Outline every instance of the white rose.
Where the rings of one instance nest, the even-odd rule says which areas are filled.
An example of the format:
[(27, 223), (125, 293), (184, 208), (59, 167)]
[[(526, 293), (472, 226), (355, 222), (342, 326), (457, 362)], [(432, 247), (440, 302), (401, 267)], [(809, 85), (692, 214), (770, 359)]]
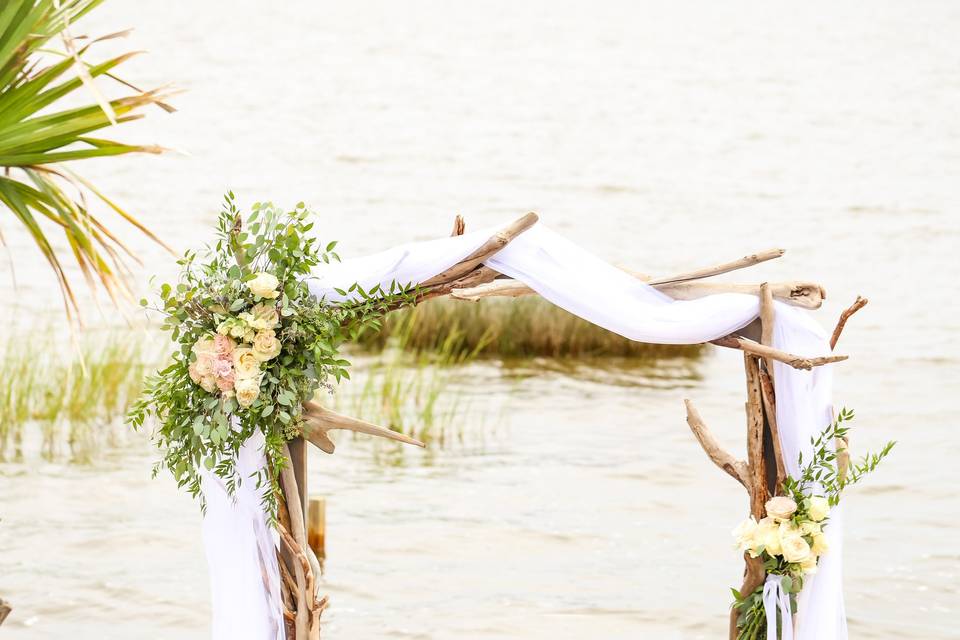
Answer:
[(794, 563), (801, 563), (808, 559), (811, 555), (811, 549), (808, 543), (804, 539), (797, 528), (789, 523), (784, 522), (780, 524), (779, 530), (782, 555), (787, 562)]
[(829, 548), (825, 535), (821, 533), (814, 536), (812, 547), (811, 546), (812, 553), (818, 556), (827, 552)]
[(809, 499), (809, 504), (807, 508), (807, 515), (813, 520), (818, 522), (824, 520), (829, 513), (830, 507), (829, 502), (826, 497), (814, 496)]
[(216, 348), (214, 338), (200, 338), (192, 347), (193, 352), (198, 355), (202, 353), (216, 353)]
[(763, 546), (765, 551), (772, 556), (781, 554), (781, 548), (779, 534), (779, 526), (773, 518), (767, 517), (760, 520), (754, 535), (753, 549)]
[(234, 368), (237, 378), (241, 379), (259, 377), (260, 372), (259, 361), (254, 354), (253, 349), (246, 347), (239, 347), (233, 351), (233, 358)]
[(259, 361), (264, 362), (277, 356), (281, 351), (282, 346), (279, 340), (275, 336), (274, 331), (261, 331), (256, 336), (253, 342), (253, 354)]
[(246, 408), (253, 404), (259, 395), (260, 387), (260, 380), (258, 376), (253, 378), (242, 378), (235, 383), (234, 389), (237, 401), (240, 406)]
[(742, 521), (732, 532), (735, 539), (737, 548), (741, 551), (746, 551), (753, 547), (755, 533), (758, 525), (757, 521), (752, 516)]
[(766, 502), (765, 506), (766, 512), (769, 516), (779, 521), (786, 520), (790, 518), (797, 510), (797, 505), (791, 498), (784, 496), (775, 496)]
[(263, 298), (273, 299), (279, 296), (277, 289), (279, 282), (277, 278), (271, 274), (264, 272), (258, 272), (255, 277), (247, 282), (248, 287), (252, 293)]

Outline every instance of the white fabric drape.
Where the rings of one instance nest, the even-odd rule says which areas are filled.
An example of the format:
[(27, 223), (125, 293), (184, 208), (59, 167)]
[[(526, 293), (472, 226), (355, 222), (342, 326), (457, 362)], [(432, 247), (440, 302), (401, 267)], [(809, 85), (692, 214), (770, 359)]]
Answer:
[[(695, 344), (722, 337), (750, 323), (759, 313), (758, 297), (744, 294), (720, 294), (689, 301), (675, 301), (537, 223), (485, 262), (490, 267), (528, 285), (549, 301), (597, 325), (634, 340), (662, 344)], [(260, 556), (249, 553), (276, 541), (249, 513), (259, 508), (257, 496), (243, 492), (232, 505), (220, 485), (204, 482), (208, 508), (204, 529), (214, 595), (214, 619), (222, 620), (234, 615), (249, 619), (246, 593), (263, 590), (261, 612), (279, 602), (265, 585), (279, 584), (279, 576), (260, 577)], [(345, 298), (334, 289), (346, 290), (356, 281), (368, 290), (378, 283), (388, 289), (392, 281), (402, 284), (419, 283), (449, 268), (482, 244), (497, 229), (484, 229), (466, 235), (404, 245), (373, 255), (319, 267), (309, 283), (312, 292), (335, 302)], [(798, 473), (797, 453), (809, 450), (810, 437), (820, 432), (831, 420), (831, 365), (804, 372), (779, 364), (775, 368), (778, 423), (788, 472)], [(821, 558), (818, 575), (807, 581), (800, 597), (796, 640), (847, 640), (841, 588), (841, 513), (835, 508), (826, 531), (831, 550)], [(810, 357), (829, 353), (829, 345), (822, 330), (803, 311), (777, 302), (774, 347)], [(235, 624), (229, 633), (215, 625), (214, 640), (275, 638), (251, 621), (247, 629)], [(259, 463), (251, 459), (238, 471), (252, 473)], [(229, 547), (220, 546), (224, 537), (236, 537)], [(257, 562), (241, 571), (233, 564)], [(246, 541), (250, 535), (259, 540), (256, 546)], [(267, 571), (276, 571), (276, 563), (265, 567)]]

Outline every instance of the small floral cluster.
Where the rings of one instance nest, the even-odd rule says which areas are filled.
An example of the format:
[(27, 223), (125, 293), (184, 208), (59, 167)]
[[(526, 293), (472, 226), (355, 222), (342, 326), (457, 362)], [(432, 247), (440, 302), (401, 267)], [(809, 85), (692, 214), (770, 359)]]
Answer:
[[(248, 408), (258, 399), (264, 374), (261, 365), (281, 354), (282, 345), (276, 334), (276, 330), (280, 325), (280, 316), (275, 306), (260, 301), (249, 309), (220, 323), (214, 336), (203, 336), (190, 349), (196, 358), (189, 364), (188, 371), (191, 380), (209, 393), (220, 392), (224, 398), (236, 397), (238, 405), (243, 408)], [(256, 297), (276, 298), (276, 284), (267, 290), (265, 283), (277, 283), (276, 278), (266, 273), (256, 274), (256, 279), (246, 283)]]
[[(733, 532), (737, 548), (755, 558), (762, 559), (765, 573), (781, 576), (780, 583), (783, 590), (789, 594), (791, 609), (796, 612), (798, 593), (802, 590), (804, 577), (816, 573), (820, 557), (829, 552), (824, 530), (828, 523), (830, 509), (839, 504), (843, 491), (873, 472), (894, 447), (895, 442), (889, 442), (879, 453), (869, 453), (852, 465), (845, 449), (850, 427), (845, 424), (854, 418), (853, 410), (842, 409), (834, 422), (811, 440), (812, 455), (806, 463), (802, 454), (798, 457), (799, 475), (783, 480), (782, 495), (771, 498), (765, 505), (766, 516), (758, 522), (752, 517), (740, 523)], [(767, 640), (767, 626), (762, 584), (753, 593), (743, 593), (733, 590), (734, 602), (733, 607), (737, 612), (738, 640)]]
[(794, 499), (784, 496), (775, 496), (765, 504), (766, 516), (758, 522), (753, 516), (741, 522), (733, 532), (738, 549), (749, 554), (753, 558), (764, 557), (777, 563), (777, 573), (799, 575), (816, 573), (819, 556), (829, 551), (823, 528), (829, 512), (829, 501), (823, 496), (810, 496), (798, 504)]

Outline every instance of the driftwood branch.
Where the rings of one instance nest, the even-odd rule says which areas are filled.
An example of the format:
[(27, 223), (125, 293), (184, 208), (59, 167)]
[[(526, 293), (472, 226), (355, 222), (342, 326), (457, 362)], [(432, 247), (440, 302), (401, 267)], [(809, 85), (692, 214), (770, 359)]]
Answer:
[(0, 624), (2, 624), (12, 610), (12, 607), (7, 602), (0, 598)]
[(734, 261), (700, 269), (665, 278), (651, 280), (650, 285), (672, 283), (705, 278), (752, 266), (767, 261), (781, 257), (786, 251), (782, 249), (772, 249), (749, 255)]
[(501, 250), (516, 237), (533, 226), (539, 219), (536, 213), (531, 212), (526, 214), (495, 234), (465, 258), (445, 271), (421, 283), (421, 287), (428, 288), (450, 282), (466, 275), (481, 265), (484, 261)]
[(835, 348), (836, 345), (848, 319), (855, 313), (868, 304), (869, 300), (858, 295), (853, 304), (842, 312), (839, 318), (830, 340), (831, 349)]
[(721, 447), (691, 401), (687, 399), (685, 403), (687, 415), (687, 422), (691, 430), (708, 457), (721, 469), (749, 490), (748, 479), (748, 468), (746, 463), (735, 458), (731, 454)]
[(760, 370), (761, 397), (763, 401), (764, 413), (770, 430), (776, 469), (776, 486), (779, 490), (787, 476), (779, 434), (776, 412), (775, 395), (773, 382), (766, 370)]
[(465, 234), (465, 221), (463, 217), (459, 214), (455, 216), (452, 232), (451, 231), (451, 236), (457, 236)]
[(352, 431), (393, 440), (417, 446), (424, 447), (424, 443), (400, 433), (351, 417), (340, 414), (313, 402), (308, 402), (304, 404), (305, 410), (304, 415), (305, 419), (304, 438), (328, 454), (332, 454), (335, 449), (335, 445), (328, 435), (329, 431), (338, 429)]
[(778, 361), (798, 369), (809, 370), (815, 367), (847, 360), (849, 356), (843, 355), (838, 355), (818, 357), (804, 357), (792, 354), (770, 347), (761, 344), (741, 336), (729, 335), (710, 342), (716, 345), (730, 348), (739, 349), (749, 354)]
[[(473, 301), (491, 297), (517, 297), (536, 294), (536, 292), (520, 281), (508, 278), (490, 279), (483, 283), (472, 284), (465, 280), (462, 284), (457, 282), (446, 285), (446, 290), (437, 294), (442, 295), (449, 293), (450, 297), (462, 300)], [(759, 285), (751, 284), (693, 282), (679, 282), (651, 286), (677, 300), (691, 300), (722, 293), (738, 293), (760, 296)], [(773, 298), (790, 305), (812, 310), (821, 308), (824, 298), (824, 290), (818, 283), (799, 281), (769, 283)]]
[(305, 522), (299, 490), (292, 464), (292, 457), (289, 447), (285, 442), (283, 451), (286, 461), (279, 474), (292, 531), (292, 540), (285, 539), (289, 536), (282, 525), (278, 527), (282, 538), (286, 542), (294, 558), (294, 574), (297, 582), (295, 622), (296, 640), (311, 640), (319, 637), (319, 626), (315, 622), (315, 577), (305, 554), (306, 544)]

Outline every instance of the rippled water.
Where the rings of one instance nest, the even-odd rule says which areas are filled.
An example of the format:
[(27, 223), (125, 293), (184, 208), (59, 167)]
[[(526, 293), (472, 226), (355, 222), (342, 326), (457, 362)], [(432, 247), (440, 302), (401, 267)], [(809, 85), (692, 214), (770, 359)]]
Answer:
[[(893, 457), (868, 484), (849, 493), (846, 588), (852, 635), (857, 638), (957, 638), (958, 592), (956, 396), (960, 393), (956, 248), (960, 239), (959, 7), (950, 2), (807, 3), (801, 6), (742, 3), (344, 3), (164, 2), (109, 3), (87, 22), (90, 32), (137, 26), (132, 45), (152, 52), (131, 65), (131, 76), (147, 86), (171, 79), (187, 89), (173, 117), (159, 112), (130, 128), (130, 136), (190, 152), (93, 164), (86, 171), (182, 250), (205, 233), (222, 192), (231, 187), (245, 200), (307, 201), (323, 213), (323, 232), (353, 254), (447, 233), (454, 212), (479, 227), (536, 209), (546, 223), (616, 262), (658, 275), (715, 262), (774, 245), (789, 249), (785, 258), (734, 279), (818, 279), (831, 294), (819, 316), (826, 325), (860, 292), (872, 301), (850, 324), (841, 346), (853, 359), (838, 366), (836, 401), (859, 412), (854, 447), (874, 448), (890, 437), (901, 441)], [(729, 447), (742, 446), (742, 368), (737, 354), (717, 352), (695, 367), (655, 378), (587, 370), (576, 376), (546, 365), (538, 375), (517, 377), (484, 365), (471, 374), (473, 403), (497, 407), (497, 435), (453, 450), (405, 454), (405, 464), (376, 466), (367, 447), (345, 445), (336, 455), (311, 457), (311, 490), (328, 496), (328, 638), (717, 638), (724, 634), (728, 590), (741, 570), (727, 533), (747, 508), (742, 490), (708, 463), (684, 426), (681, 398), (690, 396)], [(0, 465), (0, 594), (15, 604), (4, 638), (201, 638), (207, 635), (208, 597), (196, 506), (166, 479), (149, 480), (153, 451), (135, 438), (93, 467)], [(8, 220), (3, 228), (17, 257), (21, 322), (58, 308), (51, 280)], [(170, 272), (166, 256), (128, 233), (147, 266), (140, 273)]]

